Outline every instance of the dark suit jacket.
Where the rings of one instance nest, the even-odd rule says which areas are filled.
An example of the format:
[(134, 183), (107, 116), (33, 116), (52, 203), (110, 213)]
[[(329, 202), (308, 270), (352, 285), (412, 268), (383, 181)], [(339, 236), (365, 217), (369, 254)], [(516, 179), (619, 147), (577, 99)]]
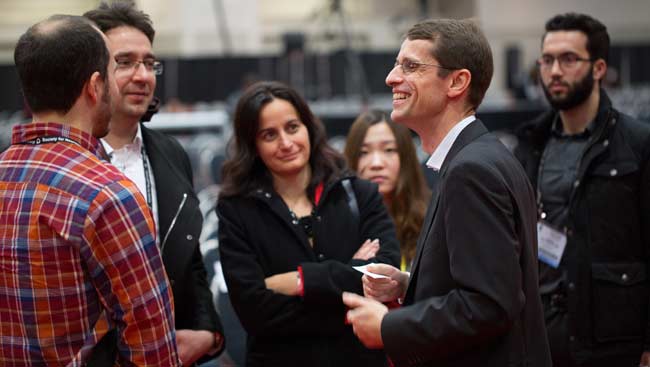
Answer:
[(438, 186), (434, 191), (418, 243), (410, 280), (403, 307), (386, 315), (381, 326), (385, 350), (396, 366), (551, 366), (538, 289), (536, 223), (536, 210), (533, 192), (522, 167), (500, 142), (490, 134), (480, 121), (474, 121), (463, 130), (454, 143), (441, 168)]
[[(191, 164), (185, 151), (176, 140), (166, 135), (142, 126), (142, 132), (145, 149), (153, 172), (157, 197), (159, 226), (159, 236), (162, 247), (162, 258), (173, 292), (175, 307), (175, 329), (206, 330), (223, 334), (222, 325), (214, 307), (213, 298), (207, 282), (206, 273), (199, 246), (199, 239), (203, 219), (199, 207), (199, 201), (194, 191)], [(181, 208), (184, 193), (187, 197)]]

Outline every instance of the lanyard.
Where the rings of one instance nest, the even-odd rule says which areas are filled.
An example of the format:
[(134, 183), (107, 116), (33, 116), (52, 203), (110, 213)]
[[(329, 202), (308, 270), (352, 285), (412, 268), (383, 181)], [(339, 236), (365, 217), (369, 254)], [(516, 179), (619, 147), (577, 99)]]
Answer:
[(37, 145), (53, 143), (63, 142), (75, 144), (81, 146), (78, 142), (66, 137), (58, 136), (42, 136), (44, 137), (40, 137), (27, 141), (22, 142), (19, 144), (30, 145)]
[(141, 154), (143, 162), (144, 176), (145, 180), (146, 196), (147, 203), (150, 208), (153, 209), (152, 186), (150, 175), (149, 163), (148, 158), (145, 152), (144, 145), (141, 145)]

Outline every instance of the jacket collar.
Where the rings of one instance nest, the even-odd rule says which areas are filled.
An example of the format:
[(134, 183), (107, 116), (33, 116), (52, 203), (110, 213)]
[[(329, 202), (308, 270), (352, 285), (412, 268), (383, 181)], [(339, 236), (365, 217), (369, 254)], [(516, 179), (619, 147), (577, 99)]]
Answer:
[[(521, 127), (517, 129), (517, 135), (522, 136), (528, 140), (533, 146), (539, 149), (543, 148), (551, 135), (553, 123), (556, 119), (559, 119), (559, 110), (551, 109), (530, 122), (526, 123)], [(596, 117), (593, 123), (593, 132), (597, 138), (594, 139), (600, 139), (608, 129), (608, 123), (612, 110), (611, 101), (606, 92), (601, 87), (598, 111)]]
[(457, 154), (468, 144), (479, 137), (489, 132), (481, 121), (477, 119), (477, 120), (467, 126), (458, 136), (456, 140), (449, 151), (441, 167), (440, 173), (444, 176), (447, 169), (450, 163)]

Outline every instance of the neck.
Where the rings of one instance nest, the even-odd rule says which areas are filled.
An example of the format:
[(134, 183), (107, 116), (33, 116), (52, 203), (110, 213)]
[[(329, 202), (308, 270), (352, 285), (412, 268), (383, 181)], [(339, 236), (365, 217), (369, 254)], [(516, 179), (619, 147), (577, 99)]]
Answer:
[(311, 178), (311, 167), (308, 165), (298, 173), (290, 176), (273, 176), (273, 186), (277, 193), (286, 201), (294, 202), (302, 196), (306, 196), (306, 191)]
[(51, 111), (47, 111), (38, 113), (33, 113), (32, 118), (32, 122), (54, 122), (69, 126), (83, 131), (89, 134), (93, 133), (92, 120), (89, 118), (81, 118), (72, 110), (65, 114), (60, 113)]
[(110, 131), (104, 138), (107, 143), (114, 149), (119, 149), (128, 144), (132, 143), (137, 133), (138, 125), (138, 120), (132, 120), (113, 118), (110, 123)]
[(559, 113), (562, 121), (564, 132), (568, 134), (578, 134), (583, 132), (591, 121), (595, 120), (598, 111), (600, 96), (600, 91), (598, 85), (594, 84), (594, 89), (586, 101), (579, 105), (571, 109), (565, 110), (560, 110)]
[(455, 103), (450, 103), (439, 116), (435, 116), (430, 122), (424, 125), (422, 131), (416, 131), (421, 139), (423, 150), (429, 154), (432, 154), (441, 143), (452, 128), (461, 121), (475, 113), (474, 109), (465, 107), (463, 103), (462, 105)]

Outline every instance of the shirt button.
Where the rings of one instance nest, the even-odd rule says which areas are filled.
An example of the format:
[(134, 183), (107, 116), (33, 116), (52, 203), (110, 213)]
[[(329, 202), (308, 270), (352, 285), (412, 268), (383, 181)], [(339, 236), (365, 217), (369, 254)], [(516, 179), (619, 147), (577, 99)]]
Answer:
[(607, 140), (604, 140), (603, 145), (605, 147), (607, 147), (609, 144), (609, 140), (605, 139)]
[(292, 223), (295, 225), (298, 225), (299, 224), (298, 220), (294, 219), (293, 221), (292, 219)]
[(187, 240), (189, 241), (193, 240), (193, 236), (190, 234), (189, 233), (186, 237)]
[(321, 261), (325, 260), (325, 255), (323, 254), (318, 254), (318, 256), (317, 256), (319, 261)]
[(322, 219), (320, 215), (318, 216), (316, 216), (316, 220), (320, 222)]
[(266, 198), (271, 198), (271, 194), (267, 192), (267, 193), (264, 194)]
[(569, 290), (571, 291), (575, 290), (575, 284), (572, 282), (571, 281), (568, 285)]
[(576, 180), (573, 185), (575, 189), (576, 188), (580, 185), (580, 180)]
[(625, 272), (623, 275), (622, 273), (621, 279), (623, 282), (627, 282), (629, 278), (629, 277)]
[(610, 176), (616, 176), (618, 172), (616, 172), (618, 171), (614, 168), (610, 170)]

